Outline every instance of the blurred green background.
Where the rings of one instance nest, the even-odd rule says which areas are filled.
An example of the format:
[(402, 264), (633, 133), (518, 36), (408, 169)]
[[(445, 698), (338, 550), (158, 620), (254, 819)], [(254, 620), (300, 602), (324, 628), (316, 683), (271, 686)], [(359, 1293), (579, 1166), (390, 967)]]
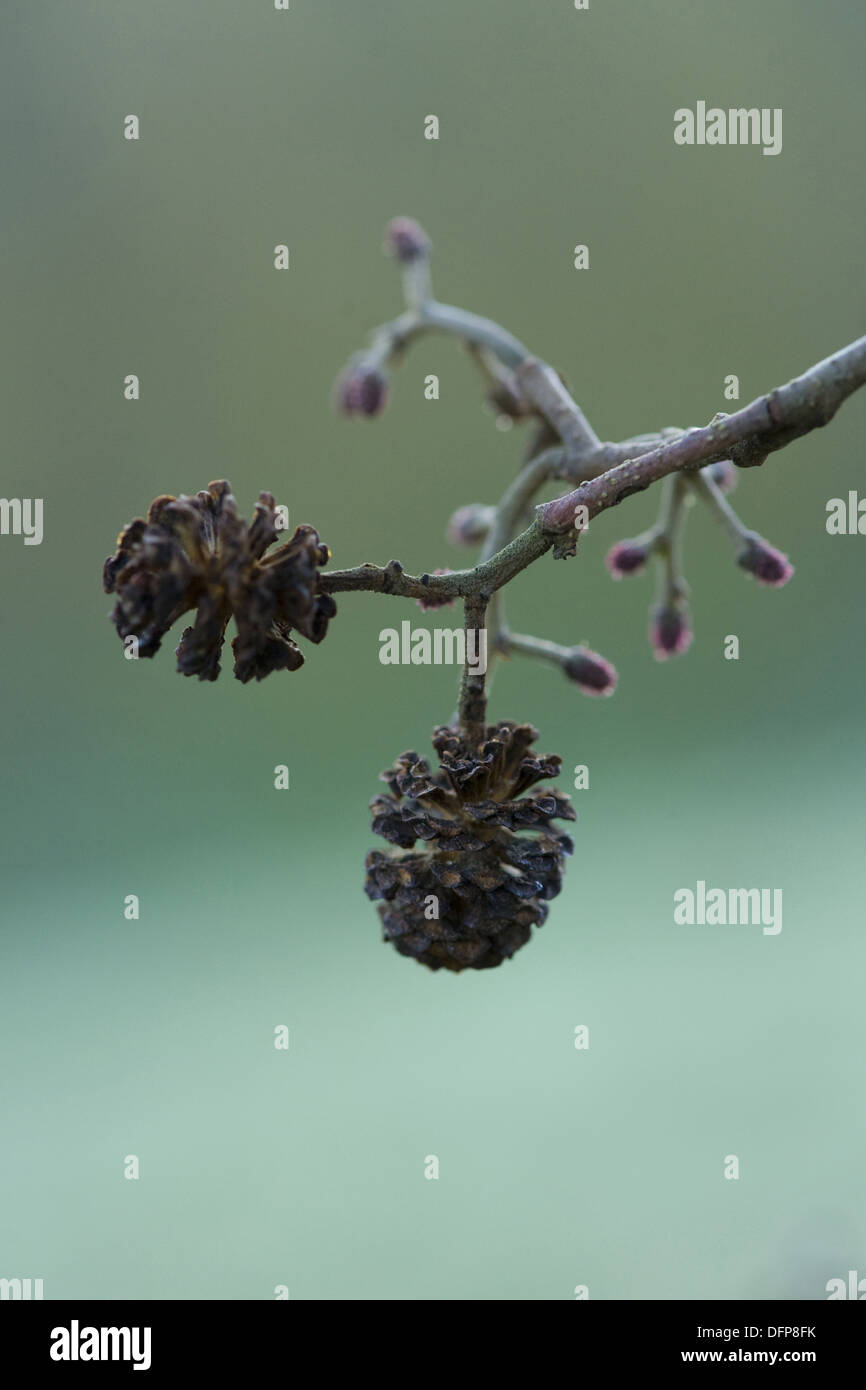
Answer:
[[(651, 579), (612, 585), (601, 561), (610, 543), (650, 523), (656, 491), (595, 522), (577, 561), (543, 560), (508, 589), (514, 627), (601, 650), (621, 672), (613, 700), (587, 701), (551, 669), (515, 659), (496, 675), (490, 715), (534, 722), (542, 749), (589, 767), (565, 889), (537, 938), (499, 971), (436, 976), (385, 947), (361, 883), (378, 772), (453, 711), (452, 670), (379, 665), (379, 629), (422, 616), (412, 603), (345, 594), (328, 638), (299, 674), (205, 686), (175, 675), (172, 636), (154, 662), (124, 662), (99, 577), (118, 529), (160, 492), (190, 492), (227, 476), (246, 515), (263, 487), (320, 530), (338, 566), (398, 557), (411, 571), (464, 562), (442, 537), (454, 506), (496, 499), (513, 472), (524, 438), (495, 430), (468, 358), (452, 340), (428, 338), (411, 351), (380, 421), (343, 421), (330, 408), (333, 377), (372, 327), (400, 309), (398, 277), (380, 248), (391, 215), (415, 215), (433, 237), (438, 296), (496, 318), (563, 372), (602, 438), (706, 421), (724, 402), (723, 377), (738, 374), (742, 404), (863, 332), (862, 8), (839, 0), (591, 5), (515, 0), (293, 0), (286, 14), (266, 0), (6, 0), (2, 18), (3, 495), (45, 498), (44, 544), (0, 538), (4, 675), (0, 1025), (4, 1059), (0, 1277), (43, 1277), (46, 1297), (270, 1299), (278, 1283), (300, 1299), (570, 1299), (579, 1283), (596, 1299), (823, 1297), (827, 1279), (866, 1268), (863, 1089), (863, 538), (826, 535), (825, 502), (861, 485), (866, 397), (741, 481), (734, 504), (798, 566), (793, 583), (772, 593), (743, 576), (711, 515), (693, 513), (685, 545), (697, 637), (685, 658), (658, 665), (645, 641)], [(672, 111), (696, 103), (784, 108), (783, 150), (676, 148)], [(784, 928), (674, 926), (673, 892), (697, 881), (784, 890)], [(273, 790), (274, 764), (290, 765), (291, 791)], [(125, 374), (141, 376), (141, 401), (123, 400)], [(142, 120), (138, 144), (121, 138), (126, 113)], [(575, 243), (590, 245), (591, 269), (572, 269)], [(423, 400), (426, 374), (440, 374), (441, 401)], [(727, 633), (740, 635), (741, 660), (722, 660)], [(273, 270), (273, 246), (286, 242), (292, 269)], [(427, 113), (441, 119), (439, 143), (422, 139)], [(123, 1179), (124, 1155), (139, 1155), (140, 1181)], [(128, 893), (141, 895), (140, 921), (123, 919)], [(290, 1052), (273, 1050), (276, 1025), (290, 1027)], [(590, 1051), (574, 1050), (575, 1025), (590, 1026)], [(739, 1155), (740, 1181), (723, 1179), (725, 1155)], [(440, 1158), (440, 1181), (423, 1178), (429, 1154)]]

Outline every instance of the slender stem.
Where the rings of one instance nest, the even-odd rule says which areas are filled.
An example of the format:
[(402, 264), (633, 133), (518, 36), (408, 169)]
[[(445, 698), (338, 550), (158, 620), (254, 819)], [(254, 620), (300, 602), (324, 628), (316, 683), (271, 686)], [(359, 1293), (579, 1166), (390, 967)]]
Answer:
[(690, 476), (690, 482), (696, 493), (705, 501), (709, 503), (711, 508), (722, 523), (736, 545), (740, 546), (751, 534), (739, 517), (715, 481), (704, 470)]
[(661, 536), (666, 540), (669, 536), (675, 516), (678, 497), (677, 478), (666, 479), (662, 492), (660, 507), (656, 524), (656, 528)]
[(511, 398), (521, 414), (526, 412), (528, 408), (519, 395), (514, 371), (505, 367), (495, 353), (470, 341), (465, 341), (465, 347), (478, 370), (489, 396), (499, 392), (507, 398)]
[(661, 562), (659, 601), (669, 602), (679, 597), (688, 597), (688, 588), (682, 575), (681, 552), (682, 534), (685, 518), (686, 486), (685, 481), (679, 474), (665, 479), (662, 503), (657, 524), (658, 538), (655, 545), (655, 550)]
[(392, 358), (404, 350), (414, 338), (424, 330), (417, 309), (411, 308), (399, 317), (384, 324), (372, 331), (370, 344), (358, 355), (369, 367), (384, 368)]
[[(503, 496), (497, 508), (495, 518), (481, 553), (481, 563), (489, 562), (509, 543), (519, 522), (520, 517), (540, 486), (550, 477), (550, 454), (555, 451), (546, 451), (525, 465)], [(492, 591), (488, 616), (489, 648), (491, 660), (495, 663), (502, 650), (500, 635), (505, 625), (504, 603), (499, 586)]]
[(601, 442), (577, 404), (571, 397), (560, 377), (550, 366), (536, 358), (529, 358), (514, 372), (518, 387), (562, 440), (568, 453), (577, 459), (597, 450)]
[(477, 346), (488, 348), (507, 366), (515, 368), (530, 356), (529, 352), (519, 341), (494, 321), (456, 307), (431, 300), (421, 306), (419, 311), (421, 323), (424, 327), (449, 333)]
[(408, 261), (403, 268), (403, 284), (404, 296), (408, 310), (421, 313), (425, 305), (432, 300), (432, 287), (429, 258), (425, 255)]
[[(480, 593), (465, 598), (465, 658), (462, 670), (458, 713), (460, 730), (465, 740), (474, 748), (480, 748), (486, 733), (486, 666), (487, 644), (486, 618), (487, 596)], [(470, 656), (474, 656), (474, 670), (470, 663)]]
[(570, 654), (571, 649), (551, 641), (524, 634), (508, 631), (501, 634), (500, 641), (503, 649), (548, 661), (560, 667)]

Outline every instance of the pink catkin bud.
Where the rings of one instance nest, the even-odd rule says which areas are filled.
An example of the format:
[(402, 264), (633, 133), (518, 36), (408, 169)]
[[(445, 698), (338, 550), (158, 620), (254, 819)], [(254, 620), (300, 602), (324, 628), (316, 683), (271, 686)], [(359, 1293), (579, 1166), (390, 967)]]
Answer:
[(592, 696), (611, 696), (617, 686), (618, 677), (616, 670), (605, 658), (583, 646), (575, 646), (562, 663), (562, 668), (567, 677), (578, 685), (584, 694)]
[(771, 546), (759, 536), (753, 536), (748, 539), (745, 547), (737, 557), (737, 563), (755, 578), (761, 585), (778, 588), (784, 586), (794, 573), (794, 568), (785, 555)]
[(496, 508), (483, 504), (469, 504), (458, 509), (451, 517), (447, 529), (447, 539), (456, 546), (471, 546), (479, 543), (485, 539), (490, 529)]
[(386, 228), (386, 248), (398, 261), (405, 264), (427, 255), (430, 250), (431, 244), (427, 235), (418, 223), (412, 219), (404, 217), (398, 217), (389, 222)]
[(619, 542), (612, 547), (607, 554), (605, 562), (613, 578), (619, 580), (624, 577), (638, 574), (645, 568), (650, 549), (644, 542), (636, 540), (625, 540)]
[(690, 626), (687, 605), (681, 600), (673, 600), (654, 609), (651, 615), (649, 634), (650, 641), (657, 660), (666, 660), (687, 650), (691, 643), (693, 634)]
[(708, 466), (707, 471), (708, 475), (721, 491), (725, 494), (732, 492), (738, 483), (738, 470), (732, 460), (725, 459)]
[(372, 417), (379, 415), (386, 407), (388, 395), (388, 383), (386, 375), (378, 369), (362, 365), (349, 366), (338, 382), (336, 393), (336, 401), (339, 411), (348, 416), (358, 415)]

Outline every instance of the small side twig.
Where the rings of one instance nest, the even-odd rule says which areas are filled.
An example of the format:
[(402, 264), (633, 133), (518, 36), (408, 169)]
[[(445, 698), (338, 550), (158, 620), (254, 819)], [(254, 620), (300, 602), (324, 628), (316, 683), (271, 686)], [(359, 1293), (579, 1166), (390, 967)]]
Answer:
[[(466, 741), (474, 748), (480, 748), (486, 729), (486, 668), (487, 644), (486, 617), (487, 595), (479, 593), (467, 597), (465, 604), (465, 660), (462, 668), (458, 715), (460, 729)], [(470, 665), (470, 655), (476, 659)]]

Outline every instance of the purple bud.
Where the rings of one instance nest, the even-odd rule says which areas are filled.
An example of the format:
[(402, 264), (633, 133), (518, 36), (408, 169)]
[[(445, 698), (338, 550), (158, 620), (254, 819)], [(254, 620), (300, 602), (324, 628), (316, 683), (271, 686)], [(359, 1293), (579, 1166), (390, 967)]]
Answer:
[(446, 534), (449, 541), (456, 546), (471, 546), (479, 543), (485, 539), (490, 529), (496, 508), (482, 504), (470, 504), (456, 510), (449, 521)]
[(605, 658), (583, 646), (573, 647), (562, 663), (562, 668), (567, 677), (576, 683), (585, 694), (593, 696), (610, 696), (616, 687), (618, 676), (616, 670)]
[(384, 373), (376, 368), (361, 364), (348, 367), (337, 383), (336, 394), (336, 403), (339, 410), (347, 416), (358, 415), (372, 417), (382, 413), (386, 405), (388, 396), (388, 380)]
[(788, 582), (794, 572), (794, 568), (785, 555), (771, 546), (759, 536), (753, 534), (748, 539), (745, 547), (737, 557), (737, 563), (756, 578), (761, 585), (772, 587), (781, 587)]
[(400, 263), (408, 263), (425, 256), (430, 253), (431, 243), (423, 229), (415, 220), (404, 217), (398, 217), (389, 222), (386, 228), (386, 248)]
[(738, 470), (732, 460), (725, 459), (708, 466), (705, 472), (724, 494), (732, 492), (738, 484)]
[(661, 661), (682, 653), (690, 646), (693, 636), (689, 621), (688, 607), (683, 599), (675, 599), (654, 609), (651, 615), (649, 635), (656, 659)]
[(617, 543), (609, 551), (606, 557), (605, 562), (613, 578), (619, 581), (622, 577), (637, 574), (643, 570), (646, 564), (650, 548), (646, 543), (639, 540), (625, 540)]
[[(421, 598), (416, 601), (422, 612), (445, 607), (453, 607), (455, 599), (441, 599), (430, 596), (429, 598)], [(431, 573), (435, 576), (451, 574), (453, 571), (447, 568), (437, 568)]]

